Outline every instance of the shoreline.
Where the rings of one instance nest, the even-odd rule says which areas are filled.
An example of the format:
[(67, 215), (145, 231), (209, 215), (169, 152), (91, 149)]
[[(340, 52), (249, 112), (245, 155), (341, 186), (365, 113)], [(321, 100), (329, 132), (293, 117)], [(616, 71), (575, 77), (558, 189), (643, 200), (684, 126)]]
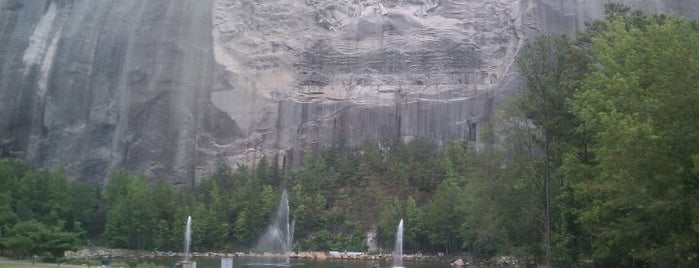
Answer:
[[(100, 259), (109, 256), (113, 258), (128, 258), (132, 257), (141, 258), (184, 258), (183, 252), (161, 251), (150, 251), (119, 249), (99, 248), (93, 250), (85, 249), (74, 251), (65, 251), (65, 259), (77, 260), (86, 258), (93, 259)], [(375, 260), (380, 261), (393, 260), (393, 253), (374, 253), (343, 251), (301, 251), (299, 252), (292, 252), (288, 255), (291, 259), (308, 260), (365, 260), (370, 261)], [(281, 254), (275, 253), (234, 252), (233, 252), (192, 252), (190, 257), (197, 258), (234, 258), (238, 257), (251, 258), (280, 258), (285, 257)], [(449, 262), (452, 258), (442, 255), (429, 255), (419, 253), (415, 254), (403, 254), (403, 261), (428, 262)], [(454, 260), (459, 256), (452, 256)]]

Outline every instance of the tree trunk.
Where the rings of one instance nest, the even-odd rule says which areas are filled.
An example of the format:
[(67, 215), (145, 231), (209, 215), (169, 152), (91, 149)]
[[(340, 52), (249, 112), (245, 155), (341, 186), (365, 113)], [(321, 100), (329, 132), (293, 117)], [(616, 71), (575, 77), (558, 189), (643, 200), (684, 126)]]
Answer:
[(545, 216), (544, 231), (546, 260), (546, 266), (551, 268), (551, 255), (552, 251), (551, 230), (551, 217), (550, 213), (551, 201), (551, 179), (550, 164), (551, 160), (550, 153), (550, 141), (547, 135), (545, 143), (545, 158), (546, 160), (544, 164), (544, 190), (545, 200), (544, 204)]

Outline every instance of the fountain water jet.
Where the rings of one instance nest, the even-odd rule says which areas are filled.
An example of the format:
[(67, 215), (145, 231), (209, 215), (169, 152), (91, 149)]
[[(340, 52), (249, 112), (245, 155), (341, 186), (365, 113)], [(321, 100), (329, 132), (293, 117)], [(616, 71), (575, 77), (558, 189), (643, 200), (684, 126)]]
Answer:
[(280, 202), (274, 217), (271, 222), (266, 231), (260, 238), (256, 248), (264, 252), (271, 252), (280, 253), (283, 258), (283, 264), (290, 264), (290, 254), (293, 244), (294, 221), (290, 220), (288, 195), (285, 189), (282, 193)]
[(395, 246), (393, 254), (393, 265), (392, 267), (396, 268), (403, 267), (403, 231), (404, 227), (403, 223), (403, 219), (401, 219), (398, 225), (396, 235)]
[(192, 221), (191, 216), (188, 216), (186, 224), (185, 232), (184, 237), (184, 259), (182, 262), (182, 267), (185, 268), (196, 268), (196, 262), (194, 261), (190, 261), (190, 256), (191, 234), (191, 225)]
[(191, 240), (191, 216), (188, 216), (186, 224), (186, 227), (184, 237), (184, 262), (188, 262), (189, 260), (189, 256)]

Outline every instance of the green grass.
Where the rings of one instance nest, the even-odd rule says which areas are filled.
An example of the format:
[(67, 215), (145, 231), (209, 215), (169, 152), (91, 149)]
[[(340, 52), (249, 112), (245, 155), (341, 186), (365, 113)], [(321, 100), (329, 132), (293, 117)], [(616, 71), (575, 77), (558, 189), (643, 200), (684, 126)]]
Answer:
[[(27, 260), (18, 261), (8, 260), (0, 260), (0, 268), (58, 268), (58, 265), (54, 263), (40, 263), (32, 264), (31, 260), (27, 261)], [(81, 265), (85, 262), (80, 262), (73, 264), (62, 263), (59, 267), (72, 268), (87, 268), (87, 265)], [(154, 264), (150, 263), (138, 263), (137, 268), (162, 268), (165, 266), (158, 266)], [(110, 267), (114, 268), (123, 267), (128, 267), (127, 263), (116, 262), (112, 262)], [(90, 260), (90, 268), (95, 268), (99, 267), (99, 261), (95, 260)]]
[[(38, 263), (34, 264), (33, 265), (31, 261), (18, 261), (0, 260), (0, 268), (57, 268), (58, 266), (57, 264), (45, 263)], [(61, 267), (77, 267), (79, 266), (72, 265), (68, 265), (62, 264)]]

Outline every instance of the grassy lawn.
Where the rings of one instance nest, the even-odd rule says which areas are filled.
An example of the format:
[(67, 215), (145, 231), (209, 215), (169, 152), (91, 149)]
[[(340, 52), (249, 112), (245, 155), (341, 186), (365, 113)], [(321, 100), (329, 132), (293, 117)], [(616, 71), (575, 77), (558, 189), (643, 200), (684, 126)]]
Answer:
[[(59, 266), (54, 263), (40, 263), (32, 264), (31, 260), (26, 260), (18, 261), (12, 260), (0, 259), (0, 268), (58, 268)], [(151, 263), (138, 263), (137, 268), (162, 268), (165, 266), (157, 266)], [(87, 265), (79, 265), (62, 263), (59, 267), (72, 268), (87, 268)], [(128, 267), (127, 264), (118, 262), (113, 262), (110, 267), (115, 268), (124, 267)], [(90, 260), (91, 268), (95, 268), (99, 267), (99, 262), (95, 260)]]
[[(0, 268), (57, 268), (58, 266), (57, 264), (45, 263), (38, 263), (34, 264), (33, 265), (31, 261), (18, 261), (4, 260), (0, 260)], [(70, 267), (72, 268), (77, 267), (81, 267), (83, 266), (61, 264), (60, 267)]]

